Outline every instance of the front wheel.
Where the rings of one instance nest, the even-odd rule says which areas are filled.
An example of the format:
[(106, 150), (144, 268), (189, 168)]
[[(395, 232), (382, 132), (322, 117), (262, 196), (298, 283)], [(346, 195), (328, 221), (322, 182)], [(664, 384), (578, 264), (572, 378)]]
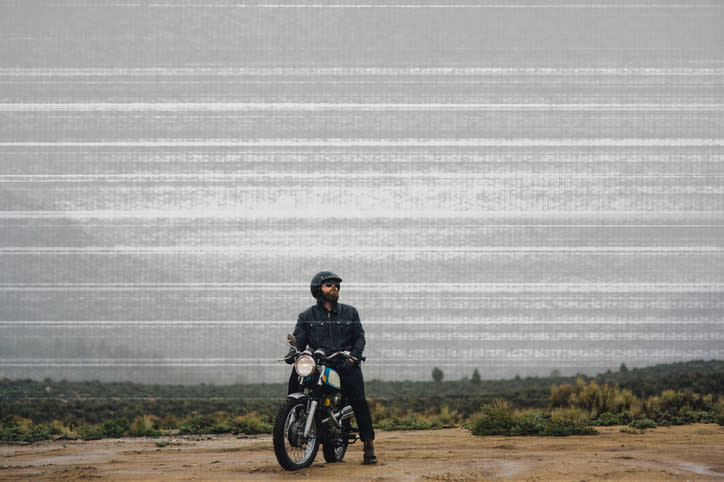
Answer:
[(340, 462), (344, 459), (349, 442), (349, 436), (351, 424), (349, 420), (342, 421), (342, 428), (337, 438), (323, 444), (323, 454), (325, 461), (329, 463)]
[(287, 399), (280, 408), (275, 420), (273, 430), (273, 442), (275, 455), (280, 465), (287, 470), (297, 470), (310, 466), (316, 457), (319, 445), (315, 421), (313, 421), (308, 437), (304, 438), (304, 428), (307, 417), (306, 402), (302, 402), (292, 399)]

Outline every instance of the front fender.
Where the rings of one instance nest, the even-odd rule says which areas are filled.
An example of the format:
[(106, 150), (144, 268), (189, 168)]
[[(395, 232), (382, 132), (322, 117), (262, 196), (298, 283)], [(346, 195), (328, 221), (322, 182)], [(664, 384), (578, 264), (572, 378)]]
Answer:
[(291, 398), (297, 400), (306, 400), (308, 397), (308, 395), (304, 393), (300, 392), (296, 392), (294, 393), (288, 394), (287, 398)]

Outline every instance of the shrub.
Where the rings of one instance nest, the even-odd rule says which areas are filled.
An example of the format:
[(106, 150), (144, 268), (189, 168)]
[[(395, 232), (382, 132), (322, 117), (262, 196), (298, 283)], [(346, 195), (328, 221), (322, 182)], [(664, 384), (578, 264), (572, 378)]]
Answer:
[(540, 433), (541, 429), (550, 419), (548, 415), (541, 412), (527, 412), (525, 413), (521, 413), (517, 423), (517, 426), (512, 434), (517, 435), (537, 435)]
[(146, 436), (149, 437), (157, 437), (164, 434), (159, 429), (158, 418), (150, 415), (136, 417), (133, 424), (132, 435), (140, 437)]
[(383, 430), (425, 430), (438, 429), (442, 428), (442, 424), (438, 418), (434, 416), (427, 418), (421, 415), (414, 413), (407, 413), (406, 415), (400, 416), (396, 416), (383, 420), (377, 424), (377, 427)]
[(197, 414), (183, 420), (179, 428), (180, 434), (199, 434), (208, 433), (208, 430), (214, 423), (213, 419), (209, 416), (203, 416)]
[(57, 420), (52, 423), (53, 432), (58, 439), (75, 440), (79, 437), (78, 436), (69, 424), (65, 424)]
[(652, 420), (648, 418), (643, 418), (634, 421), (629, 424), (631, 427), (640, 429), (651, 428), (656, 428), (657, 424)]
[(591, 422), (592, 425), (599, 426), (604, 426), (621, 425), (625, 424), (624, 419), (625, 415), (621, 413), (617, 414), (614, 414), (610, 412), (604, 412)]
[(77, 430), (78, 437), (84, 440), (95, 440), (100, 439), (104, 437), (103, 431), (101, 427), (96, 425), (80, 425)]
[(452, 410), (452, 412), (448, 406), (444, 406), (440, 408), (439, 413), (433, 416), (438, 419), (442, 425), (442, 428), (450, 428), (455, 426), (459, 423), (460, 419), (460, 415), (456, 410)]
[(176, 416), (172, 415), (166, 415), (160, 419), (158, 423), (158, 428), (164, 430), (174, 430), (179, 426), (179, 422)]
[(570, 403), (570, 399), (575, 392), (575, 388), (569, 384), (564, 384), (557, 386), (551, 386), (550, 405), (552, 408), (561, 407), (568, 407)]
[(724, 413), (718, 413), (714, 418), (714, 420), (718, 425), (723, 426), (724, 426)]
[(584, 409), (557, 409), (552, 412), (550, 419), (545, 422), (539, 430), (539, 435), (554, 436), (581, 435), (587, 435), (597, 433), (590, 425), (590, 418)]
[(481, 410), (481, 414), (474, 422), (472, 426), (472, 433), (475, 435), (509, 435), (515, 433), (517, 422), (513, 414), (510, 404), (504, 401), (497, 400), (491, 404), (483, 406)]
[(234, 429), (227, 419), (222, 419), (222, 417), (218, 415), (198, 415), (198, 414), (184, 420), (180, 425), (179, 430), (181, 434), (208, 434), (231, 433)]
[(54, 437), (54, 431), (52, 426), (48, 425), (35, 425), (31, 420), (19, 417), (6, 417), (0, 424), (0, 441), (17, 442), (27, 443), (51, 439)]
[(473, 419), (470, 424), (470, 430), (475, 435), (526, 435), (559, 436), (578, 434), (583, 435), (597, 433), (589, 424), (589, 416), (581, 409), (557, 409), (550, 414), (539, 412), (528, 412), (522, 413), (513, 409), (509, 403), (498, 401), (490, 405), (482, 406), (481, 414)]
[(262, 417), (253, 412), (245, 415), (234, 417), (230, 424), (231, 432), (235, 434), (248, 434), (271, 433), (272, 429), (271, 424)]
[(120, 437), (127, 433), (130, 429), (130, 424), (128, 420), (124, 417), (122, 418), (118, 418), (114, 420), (105, 422), (102, 424), (100, 429), (103, 436), (108, 437), (115, 438)]
[(569, 384), (551, 387), (551, 393), (548, 406), (552, 408), (577, 408), (586, 411), (592, 420), (591, 424), (601, 426), (620, 424), (624, 424), (641, 416), (644, 411), (643, 403), (628, 389), (621, 389), (618, 385), (606, 383), (602, 385), (595, 382), (586, 383), (583, 377), (578, 377), (575, 387)]

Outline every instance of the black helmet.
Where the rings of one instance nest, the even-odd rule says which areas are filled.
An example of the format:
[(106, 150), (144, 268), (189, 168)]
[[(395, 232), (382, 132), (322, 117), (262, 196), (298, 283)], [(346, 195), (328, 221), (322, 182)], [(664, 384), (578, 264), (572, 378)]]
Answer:
[(333, 280), (337, 281), (341, 283), (342, 279), (337, 275), (330, 271), (321, 271), (314, 276), (310, 284), (310, 290), (314, 298), (318, 300), (321, 293), (321, 288), (322, 284), (326, 281)]

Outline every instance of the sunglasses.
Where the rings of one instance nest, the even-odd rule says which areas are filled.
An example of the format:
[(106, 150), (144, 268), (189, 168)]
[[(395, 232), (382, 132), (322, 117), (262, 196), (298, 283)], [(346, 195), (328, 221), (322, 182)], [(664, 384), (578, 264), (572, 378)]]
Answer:
[(325, 287), (330, 288), (333, 286), (337, 287), (339, 290), (340, 286), (340, 283), (336, 281), (326, 281), (324, 284)]

